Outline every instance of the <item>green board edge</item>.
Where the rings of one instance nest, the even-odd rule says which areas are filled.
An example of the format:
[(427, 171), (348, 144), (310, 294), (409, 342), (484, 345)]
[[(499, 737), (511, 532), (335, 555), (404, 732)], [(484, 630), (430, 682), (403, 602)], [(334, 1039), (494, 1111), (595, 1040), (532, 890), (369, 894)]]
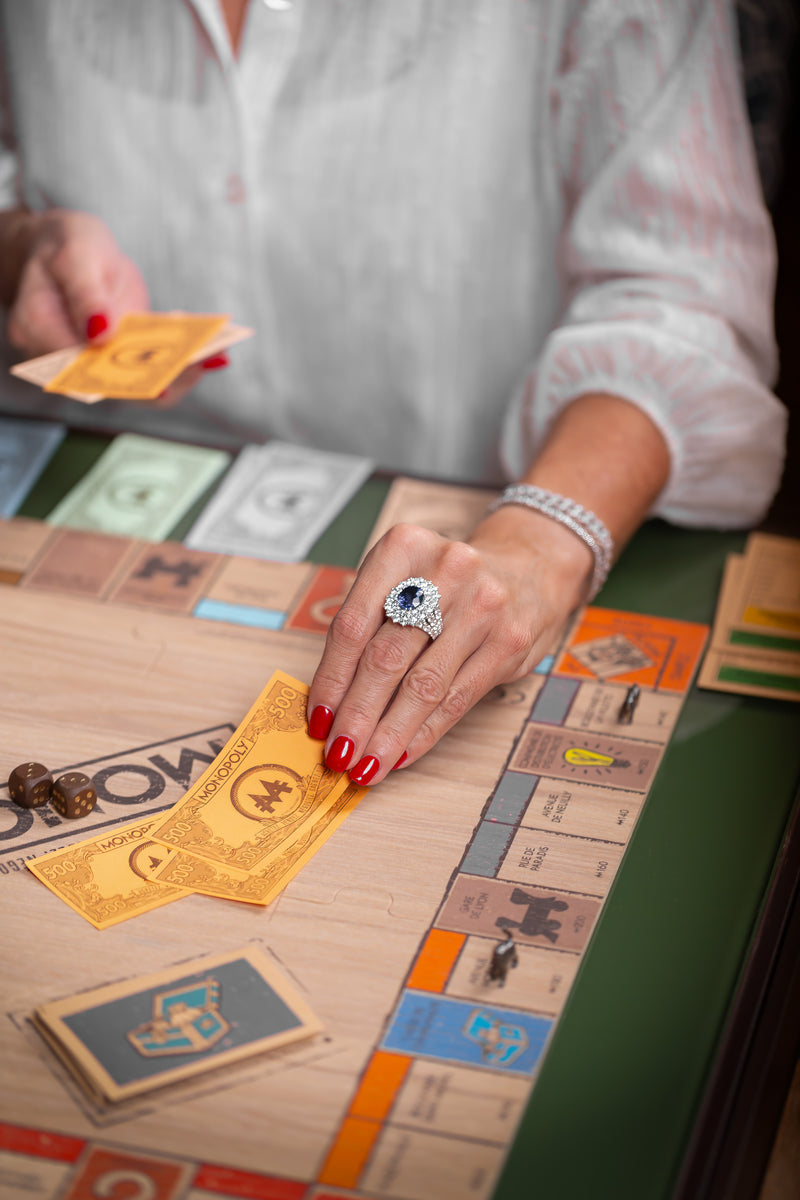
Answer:
[[(688, 698), (546, 1054), (516, 1138), (495, 1190), (496, 1200), (539, 1197), (543, 1200), (666, 1200), (673, 1192), (724, 1024), (793, 803), (800, 767), (795, 705), (694, 689)], [(740, 551), (745, 535), (679, 531), (653, 522), (636, 536), (596, 604), (710, 623), (726, 554)]]

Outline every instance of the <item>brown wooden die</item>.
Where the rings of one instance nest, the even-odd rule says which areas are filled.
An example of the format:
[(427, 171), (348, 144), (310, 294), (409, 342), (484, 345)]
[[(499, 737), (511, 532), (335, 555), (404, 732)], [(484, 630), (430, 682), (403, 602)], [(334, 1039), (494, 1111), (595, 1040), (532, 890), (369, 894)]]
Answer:
[(89, 776), (79, 772), (68, 772), (57, 779), (53, 785), (51, 803), (52, 807), (60, 816), (71, 819), (85, 816), (95, 807), (97, 800), (96, 790)]
[(17, 766), (11, 773), (8, 780), (8, 786), (11, 797), (19, 806), (30, 809), (38, 807), (50, 799), (53, 786), (53, 776), (43, 764), (36, 762), (28, 762)]

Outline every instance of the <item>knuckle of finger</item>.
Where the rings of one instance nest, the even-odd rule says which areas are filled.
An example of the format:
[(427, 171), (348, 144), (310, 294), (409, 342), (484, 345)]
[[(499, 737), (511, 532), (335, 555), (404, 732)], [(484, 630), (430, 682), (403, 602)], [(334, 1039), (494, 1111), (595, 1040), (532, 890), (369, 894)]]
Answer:
[(409, 737), (408, 731), (399, 719), (393, 720), (388, 713), (386, 717), (381, 723), (381, 743), (384, 748), (389, 747), (396, 751), (397, 758), (407, 748)]
[(357, 610), (345, 606), (336, 613), (331, 622), (328, 635), (329, 641), (333, 647), (347, 651), (360, 648), (366, 642), (369, 632), (369, 625), (366, 616)]
[(507, 656), (511, 658), (526, 657), (532, 651), (534, 639), (531, 629), (520, 623), (509, 622), (504, 624), (501, 633), (501, 644)]
[(480, 560), (480, 556), (477, 550), (469, 544), (459, 541), (450, 541), (443, 549), (441, 559), (441, 567), (443, 572), (448, 578), (461, 579), (470, 574), (475, 570)]
[(416, 702), (427, 706), (440, 704), (446, 694), (447, 688), (440, 672), (431, 668), (417, 667), (406, 675), (403, 685), (406, 694)]
[(443, 731), (441, 728), (437, 730), (431, 720), (427, 719), (421, 723), (410, 744), (409, 750), (413, 750), (413, 755), (415, 760), (428, 751), (434, 746)]
[(462, 719), (472, 706), (472, 697), (464, 688), (454, 686), (450, 688), (441, 701), (439, 708), (448, 725), (454, 724)]
[(348, 699), (346, 705), (341, 707), (336, 717), (342, 716), (346, 731), (357, 738), (360, 734), (373, 728), (379, 715), (377, 708), (362, 701)]
[(525, 678), (536, 664), (537, 659), (535, 655), (531, 655), (522, 657), (517, 666), (510, 670), (501, 682), (504, 683), (513, 683)]
[(327, 697), (340, 695), (346, 687), (351, 675), (345, 670), (338, 672), (322, 663), (318, 668), (314, 680), (314, 686), (316, 694)]
[(368, 670), (393, 676), (401, 675), (407, 666), (407, 654), (399, 640), (391, 637), (385, 637), (379, 640), (374, 640), (368, 643), (362, 655), (362, 661)]
[(402, 521), (387, 530), (380, 542), (386, 552), (413, 560), (420, 557), (420, 552), (424, 556), (430, 551), (438, 552), (441, 545), (446, 544), (445, 539), (433, 529), (429, 529), (406, 521)]
[(401, 555), (408, 552), (418, 551), (421, 541), (435, 536), (430, 531), (406, 522), (400, 522), (389, 529), (382, 540), (387, 551)]
[(480, 594), (480, 601), (483, 609), (495, 615), (505, 610), (509, 603), (511, 598), (508, 588), (498, 580), (491, 578), (487, 578), (481, 581)]
[(66, 241), (53, 247), (48, 257), (48, 267), (51, 275), (60, 279), (69, 278), (80, 264), (80, 257), (73, 241)]

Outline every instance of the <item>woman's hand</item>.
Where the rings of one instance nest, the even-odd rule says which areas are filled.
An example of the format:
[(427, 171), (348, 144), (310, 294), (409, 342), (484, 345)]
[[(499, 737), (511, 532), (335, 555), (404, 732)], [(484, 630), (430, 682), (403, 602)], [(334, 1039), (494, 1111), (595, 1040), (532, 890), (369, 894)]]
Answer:
[[(309, 733), (326, 741), (325, 761), (332, 769), (346, 770), (356, 784), (378, 783), (392, 767), (417, 760), (493, 686), (523, 677), (552, 647), (571, 613), (586, 597), (594, 564), (591, 550), (572, 530), (543, 514), (511, 503), (486, 516), (466, 543), (452, 542), (417, 526), (399, 525), (390, 530), (366, 557), (349, 595), (333, 621), (309, 695)], [(648, 415), (623, 398), (603, 393), (586, 393), (561, 411), (525, 481), (571, 498), (599, 516), (619, 551), (646, 515), (670, 476), (670, 453), (664, 437)], [(408, 577), (423, 577), (439, 587), (443, 627), (434, 642), (422, 630), (385, 621), (383, 603), (391, 588)]]
[[(7, 262), (17, 262), (16, 281), (4, 281), (11, 300), (7, 329), (9, 342), (26, 357), (33, 357), (88, 341), (99, 346), (111, 336), (123, 314), (150, 310), (148, 291), (137, 265), (120, 250), (110, 230), (100, 219), (89, 214), (59, 208), (40, 214), (22, 212), (8, 213), (0, 223), (0, 246)], [(154, 403), (154, 407), (173, 407), (209, 371), (227, 367), (229, 360), (223, 352), (186, 368)]]
[(86, 341), (103, 342), (126, 312), (149, 310), (149, 296), (138, 267), (122, 252), (108, 227), (98, 218), (85, 213), (55, 208), (44, 213), (25, 214), (9, 229), (24, 248), (18, 255), (20, 269), (12, 295), (7, 328), (9, 342), (26, 357), (33, 357)]
[[(348, 597), (333, 620), (309, 696), (309, 732), (326, 741), (325, 762), (331, 769), (348, 770), (357, 784), (377, 783), (395, 766), (413, 763), (494, 686), (523, 677), (550, 649), (570, 613), (583, 598), (592, 566), (592, 552), (570, 531), (537, 513), (508, 507), (487, 516), (467, 543), (453, 542), (420, 527), (399, 524), (389, 531), (366, 557)], [(419, 629), (386, 621), (382, 604), (395, 584), (415, 575), (432, 581), (441, 592), (442, 632), (435, 641)]]

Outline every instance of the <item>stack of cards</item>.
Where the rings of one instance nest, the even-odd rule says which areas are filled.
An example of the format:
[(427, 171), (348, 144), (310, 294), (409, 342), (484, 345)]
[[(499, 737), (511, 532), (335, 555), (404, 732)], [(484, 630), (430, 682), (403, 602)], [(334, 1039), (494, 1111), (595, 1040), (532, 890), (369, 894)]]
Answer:
[(47, 464), (66, 433), (65, 426), (56, 423), (2, 417), (0, 421), (0, 517), (9, 517), (15, 513)]
[[(197, 550), (287, 562), (301, 562), (322, 533), (367, 478), (373, 465), (367, 459), (270, 441), (266, 446), (246, 446), (184, 541)], [(47, 516), (50, 523), (160, 542), (231, 461), (228, 452), (133, 434), (119, 434), (80, 481)], [(4, 480), (7, 474), (9, 502), (13, 508), (33, 481), (27, 466), (22, 470), (10, 454), (20, 447), (38, 464), (51, 449), (63, 435), (63, 426), (21, 429), (35, 422), (10, 422), (8, 471), (4, 471), (4, 428), (0, 422), (0, 506), (4, 496)]]
[(191, 506), (211, 484), (230, 461), (230, 455), (223, 451), (133, 434), (121, 434), (115, 438), (90, 470), (48, 515), (48, 523), (155, 541), (163, 540)]
[(33, 1012), (32, 1022), (95, 1103), (118, 1102), (319, 1033), (321, 1025), (308, 1006), (260, 950), (251, 945), (237, 951), (208, 956), (143, 977), (90, 990), (68, 998), (42, 1005)]
[(325, 842), (368, 791), (351, 784), (346, 774), (335, 773), (322, 765), (323, 743), (308, 736), (306, 725), (307, 686), (277, 671), (222, 751), (180, 801), (166, 813), (129, 824), (27, 862), (28, 868), (68, 905), (100, 930), (194, 892), (266, 906)]
[(730, 555), (727, 560), (710, 645), (698, 678), (699, 687), (787, 700), (800, 700), (800, 540), (761, 534), (751, 534), (743, 555)]
[(312, 546), (369, 475), (373, 465), (368, 459), (273, 441), (263, 446), (245, 445), (225, 479), (185, 539), (186, 545), (200, 550), (286, 562), (301, 562)]
[(203, 315), (172, 312), (168, 313), (130, 313), (121, 319), (110, 340), (101, 345), (70, 347), (12, 366), (11, 373), (50, 392), (62, 394), (85, 403), (94, 403), (105, 398), (145, 401), (157, 399), (184, 369), (222, 351), (251, 335), (253, 331), (233, 324), (225, 314)]

